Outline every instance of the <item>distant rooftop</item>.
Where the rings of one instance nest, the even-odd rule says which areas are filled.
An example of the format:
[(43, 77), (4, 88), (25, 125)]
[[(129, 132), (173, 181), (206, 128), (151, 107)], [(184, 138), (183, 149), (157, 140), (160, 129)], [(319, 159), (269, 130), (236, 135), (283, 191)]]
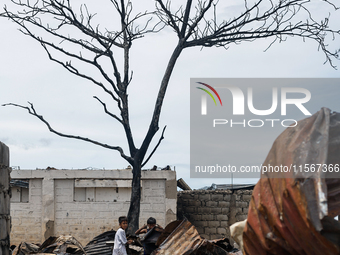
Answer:
[(243, 189), (244, 190), (252, 190), (254, 188), (255, 184), (214, 184), (214, 183), (210, 186), (206, 186), (202, 188), (199, 189), (202, 190), (239, 190)]

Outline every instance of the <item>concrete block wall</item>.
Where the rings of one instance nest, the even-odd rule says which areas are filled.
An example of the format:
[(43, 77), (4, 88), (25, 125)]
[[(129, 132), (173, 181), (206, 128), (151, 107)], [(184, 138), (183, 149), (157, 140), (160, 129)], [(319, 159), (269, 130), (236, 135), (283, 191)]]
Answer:
[(179, 219), (185, 217), (192, 223), (193, 223), (202, 237), (208, 239), (217, 239), (226, 237), (230, 238), (229, 226), (236, 222), (241, 221), (247, 218), (248, 209), (252, 191), (250, 190), (239, 190), (235, 191), (227, 190), (195, 190), (191, 191), (184, 191), (178, 192), (177, 205), (177, 215)]
[[(106, 231), (119, 228), (118, 217), (128, 213), (131, 190), (128, 186), (132, 177), (131, 170), (102, 170), (98, 171), (78, 170), (17, 170), (12, 172), (12, 179), (30, 179), (29, 203), (12, 203), (11, 213), (16, 217), (13, 226), (13, 233), (22, 233), (22, 235), (13, 235), (11, 244), (17, 244), (22, 241), (41, 242), (52, 235), (72, 235), (84, 245), (96, 236)], [(176, 181), (176, 173), (172, 171), (142, 171), (142, 197), (141, 202), (140, 225), (145, 224), (147, 219), (152, 216), (156, 218), (159, 224), (163, 226), (176, 219), (177, 192)], [(29, 230), (35, 222), (34, 234)]]
[[(54, 231), (55, 235), (61, 235), (67, 233), (76, 237), (78, 241), (85, 245), (90, 240), (97, 235), (106, 231), (119, 228), (118, 220), (119, 216), (128, 215), (130, 192), (127, 200), (114, 202), (100, 202), (95, 201), (75, 202), (73, 196), (74, 184), (74, 180), (59, 179), (55, 181), (55, 216)], [(166, 222), (166, 205), (165, 201), (166, 197), (165, 188), (166, 179), (160, 180), (142, 180), (142, 195), (140, 219), (140, 225), (145, 224), (148, 218), (155, 217), (160, 225), (164, 226), (169, 222)]]
[(4, 144), (0, 141), (0, 255), (9, 255), (10, 253), (9, 246), (10, 248), (10, 237), (11, 227), (10, 206), (10, 199), (11, 195), (10, 184), (10, 173), (11, 169), (9, 167), (9, 148)]
[(40, 234), (41, 236), (42, 222), (41, 216), (42, 214), (42, 179), (34, 179), (29, 182), (30, 189), (29, 194), (29, 199), (30, 203), (20, 203), (16, 202), (11, 204), (12, 229), (11, 234), (11, 244), (15, 243), (16, 245), (21, 242), (16, 243), (16, 240), (24, 240), (31, 243), (40, 243), (41, 241)]
[(166, 222), (166, 216), (165, 218), (166, 208), (166, 203), (163, 201), (166, 201), (165, 184), (166, 184), (164, 180), (146, 180), (142, 182), (142, 196), (141, 209), (140, 226), (146, 224), (148, 218), (153, 217), (158, 220), (158, 222), (161, 226), (165, 226)]

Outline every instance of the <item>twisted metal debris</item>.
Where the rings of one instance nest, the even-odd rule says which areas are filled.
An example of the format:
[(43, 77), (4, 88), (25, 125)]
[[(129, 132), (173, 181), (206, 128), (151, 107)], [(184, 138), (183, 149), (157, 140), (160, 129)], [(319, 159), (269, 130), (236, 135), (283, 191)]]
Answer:
[(230, 253), (226, 250), (232, 250), (232, 248), (229, 244), (229, 240), (227, 238), (219, 240), (212, 240), (212, 241), (201, 238), (199, 234), (194, 225), (192, 225), (186, 218), (182, 221), (175, 221), (168, 224), (159, 238), (156, 244), (159, 248), (154, 251), (151, 255), (180, 255), (185, 254), (216, 255), (241, 254), (239, 253)]
[[(340, 254), (340, 223), (332, 218), (340, 213), (340, 186), (339, 171), (335, 171), (336, 164), (340, 164), (340, 113), (332, 113), (328, 108), (322, 108), (321, 110), (309, 118), (299, 121), (297, 126), (293, 128), (287, 128), (275, 141), (263, 165), (268, 166), (295, 166), (299, 171), (263, 174), (254, 189), (248, 213), (248, 217), (243, 236), (244, 252), (248, 255), (286, 254), (323, 255)], [(300, 166), (309, 170), (300, 172)], [(312, 172), (311, 164), (316, 166)], [(317, 167), (322, 166), (321, 171)], [(324, 166), (326, 171), (322, 171)]]

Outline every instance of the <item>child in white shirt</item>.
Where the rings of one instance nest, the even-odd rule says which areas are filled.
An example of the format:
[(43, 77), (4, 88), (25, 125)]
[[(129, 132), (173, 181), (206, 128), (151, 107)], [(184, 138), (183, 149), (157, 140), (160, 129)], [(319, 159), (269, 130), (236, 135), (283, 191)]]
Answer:
[(114, 246), (112, 255), (127, 255), (125, 244), (131, 244), (132, 242), (132, 240), (127, 241), (125, 231), (127, 229), (128, 225), (128, 221), (126, 216), (122, 216), (120, 217), (119, 218), (119, 224), (120, 228), (117, 231), (115, 235)]

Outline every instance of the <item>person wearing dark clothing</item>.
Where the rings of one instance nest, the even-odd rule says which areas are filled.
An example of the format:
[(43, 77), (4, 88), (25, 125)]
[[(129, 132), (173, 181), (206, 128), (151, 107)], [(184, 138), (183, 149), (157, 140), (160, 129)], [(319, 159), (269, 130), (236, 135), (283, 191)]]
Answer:
[(144, 233), (146, 233), (142, 241), (144, 249), (144, 255), (148, 255), (151, 254), (154, 250), (158, 248), (156, 245), (157, 240), (163, 230), (163, 228), (156, 223), (156, 219), (152, 217), (151, 217), (147, 220), (147, 224), (144, 225), (139, 229), (135, 232), (136, 235)]

